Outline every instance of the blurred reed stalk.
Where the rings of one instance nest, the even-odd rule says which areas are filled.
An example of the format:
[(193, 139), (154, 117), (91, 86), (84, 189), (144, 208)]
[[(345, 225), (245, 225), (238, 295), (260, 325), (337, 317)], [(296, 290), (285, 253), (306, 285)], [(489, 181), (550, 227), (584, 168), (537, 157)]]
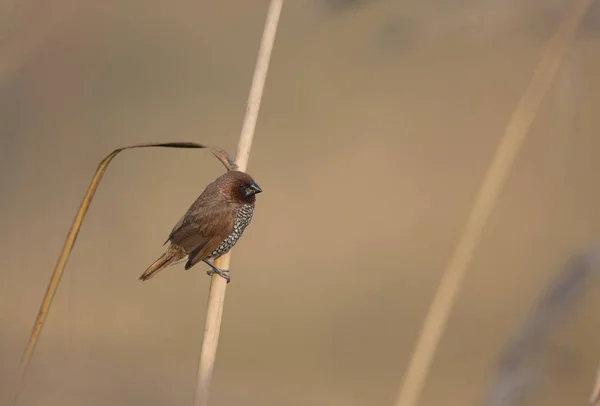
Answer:
[[(236, 163), (238, 170), (245, 171), (247, 167), (265, 83), (280, 16), (284, 0), (271, 0), (267, 13), (266, 19), (251, 86), (247, 102), (246, 114), (244, 118), (236, 155)], [(206, 317), (199, 361), (194, 406), (208, 406), (209, 393), (215, 362), (225, 297), (226, 285), (225, 279), (216, 274), (212, 274), (211, 280)], [(215, 261), (215, 266), (221, 269), (229, 269), (231, 255), (227, 253)]]
[(227, 153), (220, 149), (189, 142), (170, 142), (168, 143), (147, 143), (128, 146), (116, 149), (101, 161), (94, 175), (70, 229), (48, 285), (37, 315), (32, 331), (22, 358), (11, 404), (15, 405), (22, 389), (26, 373), (32, 356), (35, 349), (61, 280), (66, 265), (76, 240), (82, 224), (104, 174), (112, 160), (121, 152), (128, 149), (155, 147), (176, 148), (205, 148), (210, 150), (223, 164), (229, 171), (231, 166)]
[(600, 366), (599, 364), (596, 374), (595, 380), (594, 387), (590, 396), (588, 406), (600, 406)]
[(576, 33), (581, 21), (594, 0), (578, 0), (561, 23), (553, 37), (548, 41), (532, 79), (517, 104), (476, 196), (474, 203), (454, 252), (446, 268), (425, 320), (398, 394), (395, 406), (416, 406), (437, 347), (448, 320), (453, 303), (482, 234), (483, 230), (507, 179), (513, 164), (539, 108), (552, 84), (566, 52)]

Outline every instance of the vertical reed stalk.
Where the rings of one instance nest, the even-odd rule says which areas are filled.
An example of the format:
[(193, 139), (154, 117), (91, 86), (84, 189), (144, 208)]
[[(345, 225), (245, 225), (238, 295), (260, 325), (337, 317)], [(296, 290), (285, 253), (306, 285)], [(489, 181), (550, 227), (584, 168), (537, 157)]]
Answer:
[[(246, 171), (263, 92), (282, 7), (284, 0), (271, 0), (267, 15), (252, 82), (248, 98), (246, 112), (243, 123), (236, 156), (236, 164), (239, 171)], [(223, 311), (226, 288), (226, 283), (225, 279), (216, 274), (212, 274), (211, 280), (205, 324), (198, 369), (194, 406), (208, 406), (209, 392), (212, 379)], [(215, 261), (215, 266), (221, 269), (229, 269), (230, 261), (230, 252)]]

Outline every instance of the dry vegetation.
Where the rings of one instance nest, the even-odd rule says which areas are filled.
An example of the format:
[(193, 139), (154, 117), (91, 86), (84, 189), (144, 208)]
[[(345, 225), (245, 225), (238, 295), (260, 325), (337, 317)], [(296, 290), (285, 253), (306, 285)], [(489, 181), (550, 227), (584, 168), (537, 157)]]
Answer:
[[(287, 3), (262, 113), (252, 172), (266, 192), (246, 240), (236, 250), (235, 285), (228, 295), (212, 397), (214, 405), (343, 405), (392, 404), (422, 322), (511, 112), (534, 72), (540, 53), (571, 3), (490, 2), (447, 9), (433, 1), (413, 5), (390, 1)], [(56, 1), (51, 20), (40, 19), (33, 6), (12, 9), (17, 22), (0, 35), (0, 116), (0, 186), (3, 232), (5, 283), (0, 284), (0, 395), (11, 392), (20, 354), (62, 238), (99, 155), (113, 147), (150, 140), (191, 139), (233, 150), (266, 7), (145, 3), (144, 13), (113, 2), (87, 2), (75, 11), (68, 1)], [(597, 238), (597, 101), (600, 88), (595, 5), (590, 11), (528, 132), (528, 137), (485, 228), (433, 362), (419, 404), (484, 404), (488, 406), (587, 404), (599, 354), (594, 286), (597, 249), (578, 250)], [(208, 279), (204, 273), (173, 272), (159, 284), (140, 287), (135, 276), (155, 253), (147, 251), (207, 182), (219, 173), (212, 160), (197, 160), (197, 153), (149, 151), (112, 164), (115, 176), (106, 178), (82, 231), (28, 378), (21, 405), (184, 404), (191, 403)], [(560, 264), (570, 257), (565, 268), (555, 276)]]

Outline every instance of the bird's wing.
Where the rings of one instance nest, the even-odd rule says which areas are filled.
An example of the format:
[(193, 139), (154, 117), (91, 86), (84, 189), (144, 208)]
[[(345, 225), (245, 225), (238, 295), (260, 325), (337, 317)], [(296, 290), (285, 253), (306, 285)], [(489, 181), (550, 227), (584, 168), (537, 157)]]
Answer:
[(206, 243), (205, 245), (198, 248), (191, 252), (188, 256), (188, 260), (185, 266), (185, 269), (188, 270), (193, 266), (199, 262), (207, 258), (214, 250), (218, 248), (221, 243), (222, 243), (223, 239), (219, 237), (215, 237)]
[(206, 201), (202, 202), (197, 201), (188, 211), (177, 224), (172, 231), (168, 240), (173, 244), (180, 246), (189, 254), (193, 251), (199, 251), (203, 252), (208, 251), (207, 255), (217, 248), (221, 242), (231, 234), (233, 230), (234, 215), (233, 210), (229, 203), (225, 201), (213, 202)]

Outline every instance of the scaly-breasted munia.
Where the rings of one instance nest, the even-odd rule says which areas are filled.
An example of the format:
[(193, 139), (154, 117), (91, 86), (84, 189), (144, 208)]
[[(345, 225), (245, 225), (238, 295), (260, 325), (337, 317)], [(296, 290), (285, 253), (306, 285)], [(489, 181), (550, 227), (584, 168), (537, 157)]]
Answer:
[(229, 282), (230, 278), (226, 271), (217, 268), (207, 260), (217, 258), (225, 254), (236, 244), (251, 221), (255, 205), (256, 194), (262, 192), (261, 188), (256, 184), (251, 176), (243, 172), (233, 170), (227, 172), (208, 185), (172, 230), (166, 242), (170, 243), (163, 255), (157, 260), (141, 275), (139, 279), (145, 281), (155, 276), (158, 272), (175, 263), (180, 262), (187, 257), (186, 271), (202, 260), (212, 268), (206, 273), (210, 274), (217, 273)]

